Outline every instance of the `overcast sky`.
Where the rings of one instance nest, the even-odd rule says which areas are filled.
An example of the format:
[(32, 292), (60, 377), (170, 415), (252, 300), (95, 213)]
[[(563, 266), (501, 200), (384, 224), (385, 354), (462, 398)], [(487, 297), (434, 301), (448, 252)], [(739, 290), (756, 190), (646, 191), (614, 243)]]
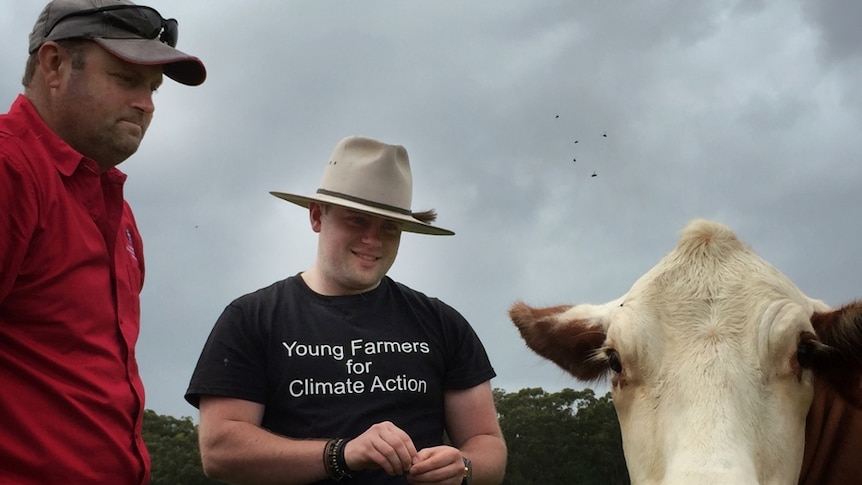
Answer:
[[(506, 313), (516, 299), (535, 305), (601, 303), (617, 297), (673, 247), (682, 228), (695, 217), (714, 219), (726, 224), (809, 295), (836, 306), (862, 296), (862, 215), (862, 29), (862, 3), (856, 0), (628, 1), (577, 0), (289, 1), (154, 0), (146, 4), (179, 21), (179, 48), (204, 60), (210, 77), (196, 89), (167, 80), (155, 97), (156, 115), (139, 152), (119, 167), (130, 175), (125, 189), (143, 235), (147, 266), (138, 357), (147, 392), (147, 408), (176, 417), (198, 415), (182, 398), (202, 346), (216, 318), (232, 299), (310, 267), (317, 244), (304, 209), (268, 195), (270, 190), (313, 194), (333, 146), (346, 135), (365, 135), (408, 148), (414, 180), (414, 210), (437, 208), (439, 225), (457, 232), (454, 237), (405, 234), (390, 277), (455, 306), (472, 324), (487, 348), (498, 375), (491, 384), (510, 392), (532, 386), (551, 391), (583, 385), (526, 349)], [(38, 1), (0, 0), (0, 111), (5, 111), (20, 91), (29, 31), (43, 5)]]

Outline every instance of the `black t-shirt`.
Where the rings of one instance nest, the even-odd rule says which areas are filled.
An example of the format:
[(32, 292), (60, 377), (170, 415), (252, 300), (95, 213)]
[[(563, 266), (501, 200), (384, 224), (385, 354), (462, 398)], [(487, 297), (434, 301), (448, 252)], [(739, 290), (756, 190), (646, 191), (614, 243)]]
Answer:
[[(471, 326), (456, 310), (435, 298), (428, 297), (386, 277), (376, 289), (359, 295), (328, 297), (312, 292), (298, 275), (234, 300), (219, 317), (204, 347), (185, 396), (188, 401), (197, 407), (200, 395), (227, 396), (265, 404), (262, 427), (291, 438), (354, 438), (379, 421), (391, 421), (410, 435), (418, 449), (441, 444), (444, 430), (443, 391), (469, 388), (495, 377), (485, 350)], [(381, 472), (368, 482), (381, 483), (387, 476)]]

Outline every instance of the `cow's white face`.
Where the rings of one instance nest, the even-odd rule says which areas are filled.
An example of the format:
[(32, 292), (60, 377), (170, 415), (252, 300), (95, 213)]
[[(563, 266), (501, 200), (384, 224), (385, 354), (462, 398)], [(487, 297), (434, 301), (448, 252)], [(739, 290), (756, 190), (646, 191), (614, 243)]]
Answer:
[(743, 245), (727, 227), (706, 221), (696, 221), (687, 228), (675, 249), (633, 285), (624, 296), (607, 304), (535, 309), (518, 302), (509, 312), (529, 346), (584, 381), (610, 376), (614, 402), (620, 422), (627, 464), (634, 485), (787, 485), (797, 483), (803, 450), (806, 415), (812, 399), (812, 374), (808, 360), (823, 350), (811, 322), (812, 313), (829, 310), (823, 303), (808, 298), (779, 272)]
[(619, 303), (613, 303), (603, 324), (607, 336), (600, 353), (612, 363), (612, 392), (625, 439), (624, 445), (635, 483), (690, 484), (795, 484), (802, 457), (805, 419), (812, 397), (812, 372), (801, 367), (796, 359), (799, 344), (815, 335), (810, 321), (814, 304), (774, 270), (748, 252), (735, 255), (720, 272), (704, 280), (692, 275), (691, 261), (672, 255), (639, 281)]

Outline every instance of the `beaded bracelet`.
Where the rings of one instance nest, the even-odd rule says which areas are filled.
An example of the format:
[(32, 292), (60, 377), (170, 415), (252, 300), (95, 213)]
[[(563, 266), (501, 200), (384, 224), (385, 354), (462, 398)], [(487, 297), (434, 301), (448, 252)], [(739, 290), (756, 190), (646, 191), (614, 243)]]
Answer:
[(345, 477), (352, 478), (350, 474), (351, 470), (347, 465), (344, 454), (344, 450), (346, 443), (346, 439), (341, 438), (328, 440), (324, 447), (323, 456), (323, 463), (328, 476), (334, 480), (339, 481)]

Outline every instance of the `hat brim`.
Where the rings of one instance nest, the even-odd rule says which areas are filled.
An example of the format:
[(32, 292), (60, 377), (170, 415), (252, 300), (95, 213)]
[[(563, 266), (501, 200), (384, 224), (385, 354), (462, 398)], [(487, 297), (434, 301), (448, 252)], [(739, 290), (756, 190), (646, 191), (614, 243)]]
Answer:
[(432, 235), (455, 235), (453, 231), (428, 224), (405, 214), (374, 207), (324, 194), (317, 194), (310, 196), (271, 191), (270, 193), (274, 196), (303, 207), (308, 208), (312, 202), (334, 205), (382, 218), (398, 222), (401, 226), (402, 231), (407, 232)]
[(164, 74), (170, 78), (182, 84), (193, 86), (201, 85), (206, 80), (206, 68), (200, 59), (176, 49), (155, 39), (125, 38), (102, 38), (98, 37), (91, 39), (105, 49), (119, 58), (131, 63), (141, 65), (163, 65)]

